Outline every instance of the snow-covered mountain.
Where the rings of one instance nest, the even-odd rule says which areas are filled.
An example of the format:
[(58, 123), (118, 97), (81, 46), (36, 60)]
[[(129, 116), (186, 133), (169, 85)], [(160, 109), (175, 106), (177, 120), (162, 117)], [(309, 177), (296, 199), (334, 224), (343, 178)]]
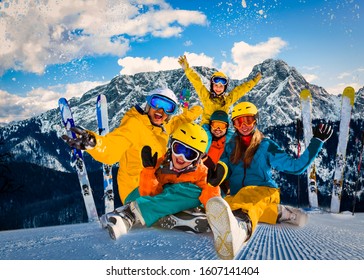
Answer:
[[(306, 87), (311, 90), (313, 98), (313, 119), (319, 119), (334, 122), (338, 121), (340, 110), (340, 96), (334, 96), (327, 93), (323, 88), (309, 84), (295, 68), (289, 66), (283, 61), (270, 59), (254, 67), (249, 76), (245, 80), (253, 78), (259, 70), (263, 76), (262, 80), (241, 100), (248, 100), (257, 105), (260, 111), (260, 127), (264, 132), (266, 128), (292, 124), (300, 116), (300, 107), (299, 94), (300, 90)], [(107, 98), (111, 129), (116, 128), (126, 111), (136, 104), (143, 104), (149, 91), (158, 87), (169, 87), (178, 94), (183, 89), (190, 89), (192, 93), (191, 104), (200, 104), (195, 91), (181, 70), (140, 73), (131, 76), (127, 75), (117, 76), (109, 83), (86, 92), (81, 98), (76, 98), (69, 100), (77, 124), (91, 130), (96, 130), (96, 123), (95, 104), (97, 95), (101, 93), (105, 94)], [(71, 171), (68, 161), (68, 150), (60, 138), (64, 131), (59, 119), (59, 112), (57, 107), (34, 118), (13, 123), (0, 129), (0, 137), (6, 144), (2, 146), (0, 152), (8, 151), (12, 153), (15, 161), (31, 163), (61, 171)], [(357, 94), (356, 106), (354, 110), (353, 119), (363, 120), (364, 111), (360, 109), (364, 103), (363, 88)], [(201, 75), (207, 86), (209, 82), (208, 78), (216, 70), (203, 67), (195, 68)], [(232, 80), (229, 89), (245, 81), (243, 80)]]
[[(340, 112), (341, 96), (330, 95), (321, 87), (308, 83), (298, 71), (281, 60), (268, 59), (260, 64), (256, 65), (246, 79), (230, 81), (228, 91), (237, 85), (255, 76), (258, 72), (262, 72), (262, 80), (247, 94), (242, 99), (255, 103), (259, 109), (259, 127), (266, 135), (270, 136), (290, 153), (294, 155), (297, 149), (297, 143), (295, 129), (296, 118), (301, 118), (299, 94), (303, 88), (307, 88), (311, 91), (313, 99), (313, 119), (315, 124), (319, 121), (329, 122), (333, 124), (335, 131), (334, 135), (326, 144), (316, 162), (318, 177), (318, 186), (322, 200), (327, 202), (331, 192), (331, 186), (332, 172), (335, 159), (337, 140), (338, 123)], [(117, 127), (124, 114), (133, 106), (137, 104), (142, 105), (148, 92), (159, 87), (169, 87), (178, 94), (184, 89), (189, 89), (192, 94), (190, 104), (201, 104), (193, 88), (181, 69), (167, 71), (140, 73), (133, 75), (121, 75), (116, 77), (107, 84), (95, 88), (87, 92), (80, 98), (74, 98), (69, 101), (77, 124), (91, 130), (97, 131), (95, 105), (97, 96), (101, 93), (107, 96), (110, 121), (110, 129)], [(13, 123), (0, 128), (0, 154), (10, 153), (12, 162), (17, 163), (30, 163), (43, 168), (47, 168), (59, 172), (74, 172), (69, 163), (69, 148), (59, 137), (66, 132), (61, 124), (57, 104), (55, 108), (33, 118)], [(358, 150), (360, 146), (358, 139), (363, 128), (364, 104), (364, 88), (360, 88), (356, 94), (356, 99), (353, 113), (347, 157), (348, 164), (346, 174), (347, 195), (351, 197), (357, 176), (356, 171)], [(297, 196), (297, 177), (276, 174), (281, 184), (283, 198), (291, 199)], [(217, 70), (204, 67), (195, 67), (208, 87), (211, 74)], [(86, 154), (85, 159), (88, 171), (95, 171), (100, 170), (100, 164)], [(32, 188), (39, 187), (35, 184)]]

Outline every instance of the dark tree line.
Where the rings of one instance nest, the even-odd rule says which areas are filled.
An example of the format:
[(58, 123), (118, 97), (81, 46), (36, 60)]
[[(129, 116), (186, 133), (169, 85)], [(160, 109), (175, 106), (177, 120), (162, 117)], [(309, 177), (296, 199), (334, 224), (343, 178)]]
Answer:
[[(0, 194), (9, 193), (13, 193), (21, 190), (21, 185), (19, 185), (15, 184), (12, 175), (12, 173), (9, 167), (9, 163), (12, 158), (12, 154), (9, 152), (4, 152), (0, 154)], [(3, 139), (0, 139), (0, 146), (4, 146), (4, 142)]]

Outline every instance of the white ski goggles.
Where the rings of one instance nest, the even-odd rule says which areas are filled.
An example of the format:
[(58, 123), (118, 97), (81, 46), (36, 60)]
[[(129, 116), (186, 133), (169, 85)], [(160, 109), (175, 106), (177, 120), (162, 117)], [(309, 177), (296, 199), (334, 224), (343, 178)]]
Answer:
[(182, 156), (184, 160), (184, 161), (191, 162), (192, 162), (198, 159), (200, 155), (200, 152), (176, 140), (174, 140), (171, 145), (171, 149), (173, 154), (176, 156)]

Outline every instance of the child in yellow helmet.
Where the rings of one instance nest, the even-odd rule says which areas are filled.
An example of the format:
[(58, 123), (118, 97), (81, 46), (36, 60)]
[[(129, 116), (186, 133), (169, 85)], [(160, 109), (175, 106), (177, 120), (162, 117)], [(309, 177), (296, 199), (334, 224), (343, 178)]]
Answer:
[[(200, 161), (207, 148), (207, 134), (201, 126), (193, 123), (185, 123), (178, 127), (171, 136), (168, 152), (159, 159), (157, 153), (152, 154), (150, 146), (145, 146), (142, 151), (141, 156), (144, 168), (141, 172), (139, 189), (139, 194), (134, 201), (128, 203), (112, 212), (105, 215), (101, 218), (103, 225), (107, 227), (112, 238), (116, 239), (127, 232), (137, 223), (150, 227), (161, 218), (184, 210), (200, 206), (202, 203), (206, 208), (206, 216), (214, 235), (215, 247), (221, 258), (232, 259), (234, 255), (230, 238), (224, 239), (231, 233), (230, 224), (226, 222), (227, 216), (235, 219), (229, 207), (220, 195), (220, 186), (213, 186), (208, 183), (208, 168)], [(207, 222), (205, 217), (205, 223), (196, 223), (196, 227), (201, 226), (207, 227)], [(224, 246), (220, 243), (225, 241), (229, 243)]]
[(259, 73), (251, 80), (237, 86), (228, 93), (226, 92), (228, 84), (228, 78), (223, 72), (215, 72), (210, 79), (210, 89), (205, 87), (200, 77), (193, 69), (189, 67), (189, 64), (185, 55), (179, 57), (178, 61), (195, 90), (201, 101), (203, 109), (201, 125), (208, 124), (211, 116), (216, 110), (222, 110), (228, 113), (231, 106), (241, 98), (257, 84), (261, 78), (261, 73)]

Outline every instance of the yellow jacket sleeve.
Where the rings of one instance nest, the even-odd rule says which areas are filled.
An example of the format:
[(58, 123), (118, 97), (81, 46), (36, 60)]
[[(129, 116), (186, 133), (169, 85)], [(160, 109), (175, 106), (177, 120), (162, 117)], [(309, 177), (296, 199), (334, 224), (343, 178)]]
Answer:
[(134, 128), (141, 124), (137, 120), (132, 118), (128, 118), (125, 122), (124, 118), (120, 126), (111, 132), (104, 136), (100, 136), (95, 133), (91, 132), (96, 138), (96, 146), (92, 149), (86, 151), (96, 160), (106, 164), (113, 164), (119, 161), (122, 156), (134, 143), (139, 143), (140, 133)]
[(194, 121), (202, 114), (203, 110), (201, 106), (197, 105), (189, 109), (185, 108), (183, 108), (183, 112), (179, 115), (172, 117), (170, 121), (165, 126), (168, 133), (169, 134), (170, 134), (179, 126), (184, 123), (192, 122)]
[(226, 103), (229, 107), (239, 100), (242, 97), (248, 92), (258, 83), (261, 78), (261, 76), (259, 73), (256, 77), (244, 83), (237, 86), (230, 92), (228, 94), (226, 98)]
[(196, 72), (191, 68), (187, 68), (185, 71), (186, 76), (193, 86), (194, 87), (197, 94), (202, 103), (204, 103), (203, 100), (205, 100), (209, 98), (210, 94), (210, 92), (203, 83), (200, 77), (197, 72)]

